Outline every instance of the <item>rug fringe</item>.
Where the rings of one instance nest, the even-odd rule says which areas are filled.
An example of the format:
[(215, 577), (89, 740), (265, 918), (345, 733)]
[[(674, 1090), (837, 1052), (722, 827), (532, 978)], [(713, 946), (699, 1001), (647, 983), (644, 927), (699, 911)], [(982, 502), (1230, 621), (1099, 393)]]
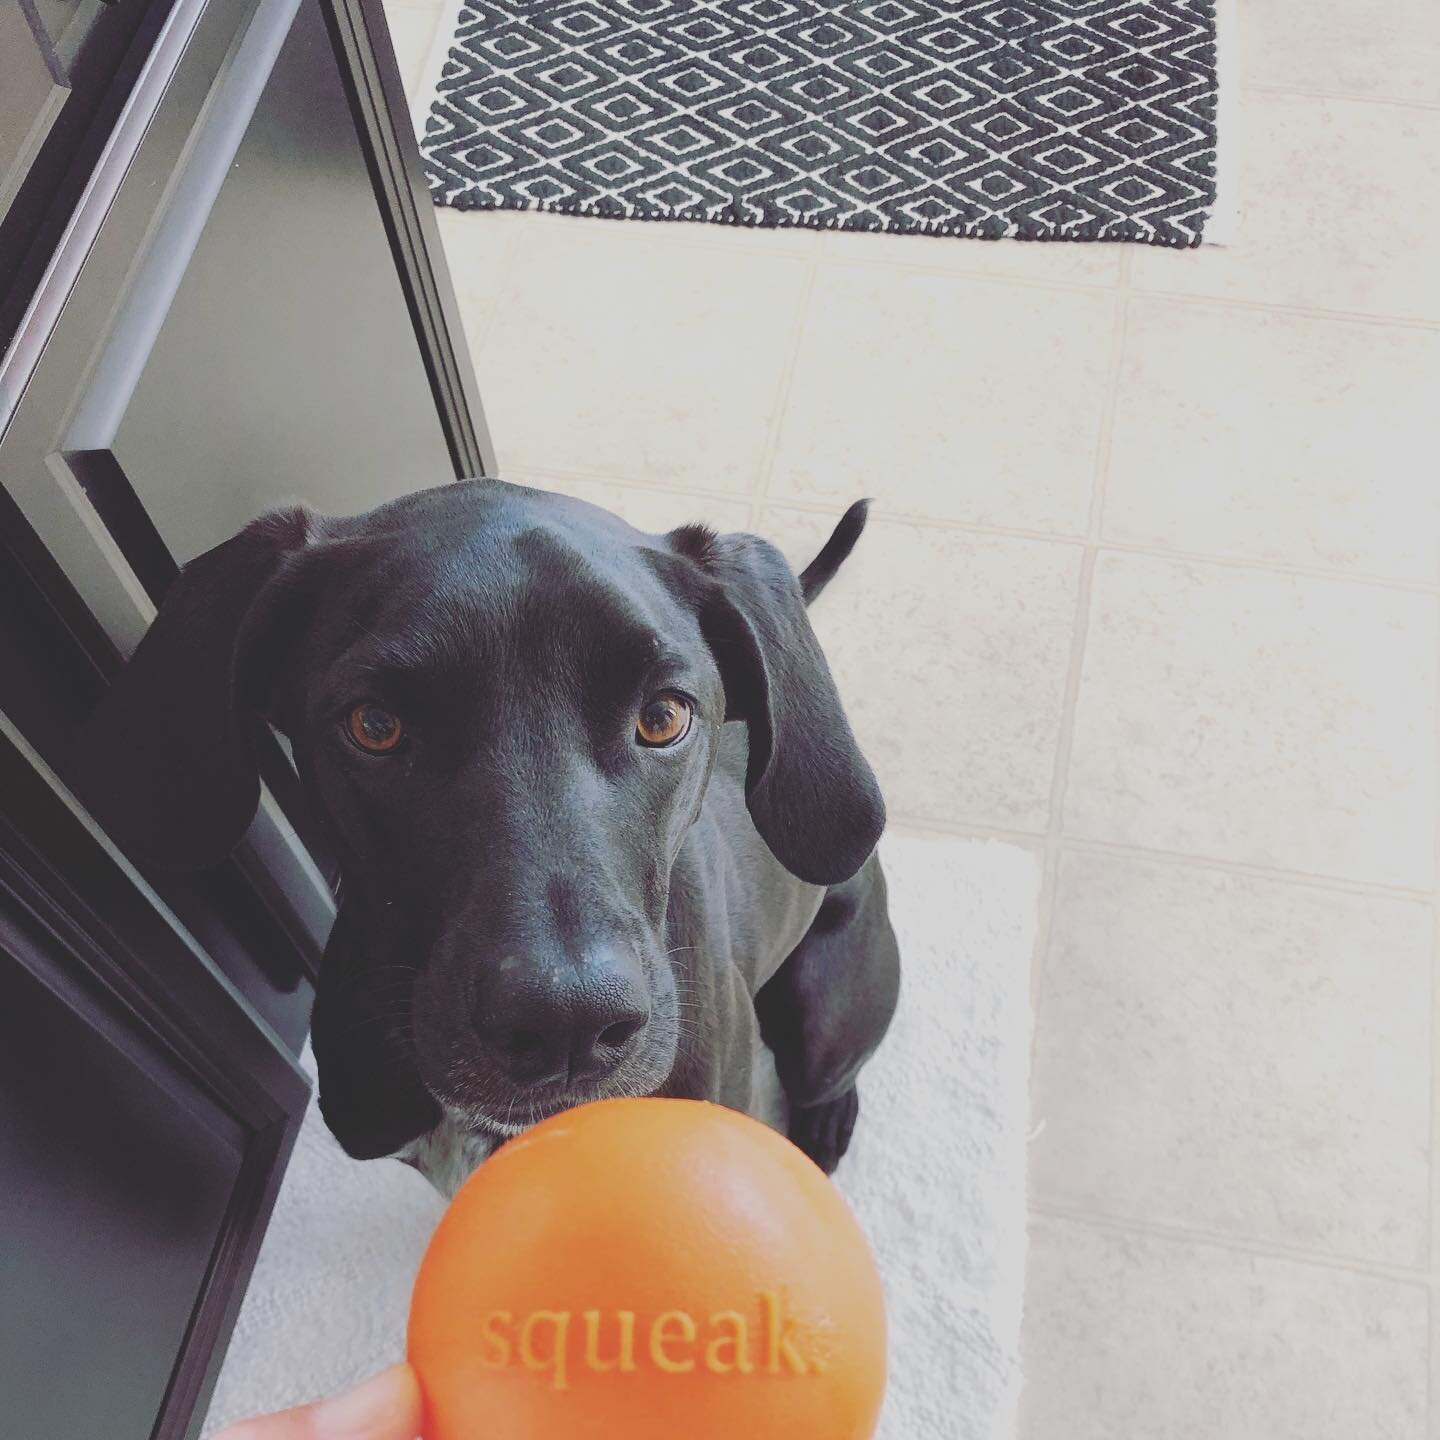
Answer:
[(767, 210), (758, 215), (729, 209), (707, 214), (684, 213), (604, 199), (596, 201), (531, 201), (525, 204), (493, 200), (469, 188), (450, 195), (432, 187), (432, 198), (436, 206), (464, 211), (502, 211), (549, 213), (602, 219), (713, 224), (752, 229), (800, 228), (858, 233), (920, 235), (988, 240), (1011, 239), (1037, 243), (1086, 241), (1142, 243), (1179, 249), (1195, 249), (1203, 242), (1201, 233), (1192, 234), (1168, 224), (1149, 225), (1129, 219), (1099, 224), (1093, 221), (1057, 229), (1004, 222), (993, 216), (981, 221), (893, 221), (882, 226), (855, 222), (864, 218), (853, 216), (840, 219)]

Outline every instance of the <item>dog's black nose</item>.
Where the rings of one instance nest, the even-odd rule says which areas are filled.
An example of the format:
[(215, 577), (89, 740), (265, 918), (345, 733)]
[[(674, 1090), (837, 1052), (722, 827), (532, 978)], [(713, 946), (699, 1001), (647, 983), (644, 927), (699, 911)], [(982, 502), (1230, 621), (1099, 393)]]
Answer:
[(482, 998), (476, 1018), (476, 1032), (489, 1053), (506, 1074), (519, 1083), (571, 1083), (600, 1077), (616, 1067), (630, 1041), (642, 1030), (649, 1018), (648, 1000), (639, 959), (619, 949), (590, 951), (579, 964), (564, 962), (528, 967), (511, 975)]

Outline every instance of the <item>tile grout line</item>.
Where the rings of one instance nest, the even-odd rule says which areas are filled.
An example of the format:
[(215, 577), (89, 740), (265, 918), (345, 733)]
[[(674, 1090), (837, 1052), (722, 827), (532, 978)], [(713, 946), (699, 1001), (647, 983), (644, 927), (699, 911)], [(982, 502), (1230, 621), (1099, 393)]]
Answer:
[(1068, 659), (1059, 733), (1053, 767), (1050, 800), (1050, 817), (1044, 844), (1044, 860), (1041, 891), (1041, 907), (1031, 968), (1030, 989), (1032, 1016), (1031, 1057), (1032, 1072), (1040, 1028), (1041, 997), (1053, 938), (1055, 902), (1062, 854), (1061, 815), (1069, 773), (1069, 763), (1085, 648), (1088, 638), (1090, 605), (1096, 550), (1088, 545), (1083, 554), (1077, 587), (1075, 615)]
[[(1113, 244), (1124, 252), (1115, 278), (1092, 280), (1034, 277), (1018, 273), (1000, 274), (960, 263), (945, 264), (852, 255), (828, 254), (821, 249), (765, 252), (764, 257), (776, 260), (801, 260), (819, 267), (853, 267), (1015, 287), (1021, 289), (1095, 295), (1113, 291), (1135, 254), (1170, 248), (1125, 242), (1060, 242), (984, 241), (965, 238), (954, 241), (958, 244)], [(1206, 306), (1343, 323), (1434, 332), (1440, 329), (1440, 319), (1379, 312), (1357, 311), (1186, 291), (1130, 280), (1132, 295), (1197, 306)], [(754, 256), (760, 253), (745, 243), (744, 237), (724, 235), (712, 240), (686, 237), (685, 245)], [(493, 215), (531, 212), (487, 211), (475, 213)], [(564, 217), (560, 219), (583, 221), (586, 217)], [(920, 241), (931, 237), (903, 237)]]
[[(1112, 292), (1119, 282), (1118, 273), (1128, 270), (1134, 252), (1165, 251), (1171, 248), (1126, 242), (1060, 242), (986, 241), (963, 238), (956, 244), (1113, 244), (1124, 251), (1116, 278), (1092, 280), (1033, 277), (1021, 274), (1001, 274), (960, 264), (944, 264), (851, 255), (826, 254), (823, 250), (766, 252), (766, 258), (777, 260), (802, 260), (820, 267), (852, 267), (1006, 286), (1022, 289), (1093, 295)], [(1440, 330), (1440, 317), (1432, 318), (1266, 301), (1188, 291), (1130, 281), (1132, 295), (1198, 306), (1206, 306), (1328, 321), (1433, 332)], [(738, 254), (757, 255), (741, 236), (725, 236), (712, 240), (685, 239), (687, 245)], [(530, 212), (486, 211), (478, 214), (505, 214)], [(587, 217), (559, 217), (583, 222)], [(904, 237), (921, 241), (931, 237)]]
[(1284, 562), (1191, 552), (1163, 546), (1108, 539), (1101, 541), (1101, 548), (1122, 554), (1152, 558), (1179, 564), (1213, 565), (1233, 569), (1259, 571), (1267, 574), (1359, 585), (1433, 597), (1440, 593), (1440, 585), (1418, 580), (1411, 581)]
[[(1109, 246), (1121, 251), (1134, 247), (1134, 241), (1022, 241), (1009, 237), (994, 241), (968, 237), (940, 237), (858, 229), (804, 230), (811, 243), (761, 251), (753, 244), (752, 234), (774, 234), (805, 227), (746, 227), (696, 221), (639, 222), (687, 246), (780, 260), (813, 261), (818, 267), (855, 265), (863, 268), (896, 269), (964, 280), (992, 280), (1029, 289), (1077, 291), (1090, 294), (1114, 290), (1115, 275), (1093, 280), (1000, 274), (977, 265), (906, 259), (901, 261), (826, 251), (821, 242), (829, 235), (861, 235), (910, 241), (922, 247), (926, 245), (980, 247), (1004, 244)], [(495, 209), (456, 213), (506, 217), (535, 217), (564, 224), (595, 224), (595, 218), (499, 207)], [(623, 243), (624, 224), (605, 220), (596, 232), (613, 238), (612, 243)], [(972, 253), (961, 248), (955, 254)]]
[[(507, 245), (496, 267), (497, 275), (497, 284), (495, 292), (484, 307), (477, 326), (477, 335), (467, 338), (473, 357), (478, 357), (484, 349), (497, 322), (502, 300), (505, 296), (511, 264), (513, 245)], [(465, 301), (461, 299), (461, 316), (463, 329), (465, 316)]]
[[(1128, 278), (1133, 256), (1172, 248), (1121, 241), (1020, 241), (1009, 238), (990, 242), (969, 237), (946, 237), (960, 247), (1007, 244), (1116, 246), (1121, 255), (1115, 276), (1093, 279), (995, 272), (957, 258), (947, 263), (919, 258), (898, 259), (826, 251), (820, 243), (827, 234), (885, 234), (877, 231), (813, 231), (809, 246), (759, 251), (737, 227), (678, 221), (669, 223), (686, 246), (779, 260), (802, 260), (811, 266), (854, 267), (1016, 287), (1021, 289), (1091, 294), (1112, 292), (1118, 284), (1128, 283), (1134, 294), (1176, 302), (1372, 326), (1414, 329), (1429, 332), (1440, 330), (1440, 318), (1277, 302), (1179, 290)], [(541, 212), (501, 209), (473, 213), (488, 216), (542, 216), (564, 222), (595, 223), (590, 217), (556, 216)], [(614, 233), (624, 227), (608, 220), (611, 231), (597, 230), (597, 234), (622, 244), (625, 237)], [(890, 237), (922, 243), (945, 243), (926, 236)], [(962, 249), (952, 252), (959, 257), (969, 252)], [(691, 233), (714, 230), (715, 235)]]
[[(523, 258), (520, 254), (519, 231), (505, 237), (505, 242), (495, 267), (496, 281), (493, 292), (485, 308), (478, 335), (468, 337), (473, 362), (479, 370), (478, 362), (498, 322), (503, 305), (518, 292), (520, 273), (523, 267)], [(462, 308), (462, 325), (465, 301), (456, 293)], [(445, 244), (445, 230), (441, 227), (442, 250)]]
[[(1150, 862), (1171, 867), (1190, 868), (1324, 891), (1430, 906), (1435, 899), (1430, 891), (1342, 877), (1227, 860), (1199, 853), (1191, 854), (1065, 834), (1059, 843), (1062, 852), (1107, 856), (1125, 860)], [(1041, 848), (1048, 842), (1046, 834), (965, 821), (950, 822), (903, 812), (894, 812), (893, 822), (939, 834), (976, 838), (990, 838)]]
[[(1430, 972), (1431, 999), (1430, 1068), (1427, 1087), (1430, 1112), (1430, 1139), (1427, 1243), (1431, 1282), (1428, 1294), (1427, 1405), (1427, 1420), (1430, 1435), (1440, 1435), (1440, 1415), (1435, 1408), (1440, 1402), (1440, 1337), (1436, 1333), (1436, 1308), (1440, 1293), (1440, 1192), (1440, 1106), (1436, 1102), (1436, 1084), (1440, 1071), (1440, 959), (1440, 804), (1435, 804), (1435, 893), (1432, 897), (1432, 948)], [(1440, 679), (1438, 677), (1432, 702), (1435, 707), (1434, 759), (1436, 776), (1440, 778)]]
[(1175, 1242), (1205, 1245), (1247, 1255), (1339, 1270), (1369, 1278), (1415, 1287), (1429, 1293), (1432, 1282), (1428, 1270), (1372, 1261), (1240, 1236), (1231, 1236), (1203, 1228), (1160, 1221), (1149, 1221), (1094, 1212), (1062, 1201), (1037, 1199), (1031, 1194), (1027, 1207), (1031, 1214), (1078, 1223), (1097, 1229), (1129, 1235), (1141, 1235)]
[[(999, 273), (962, 262), (947, 263), (891, 259), (854, 254), (822, 251), (815, 257), (820, 264), (837, 268), (854, 267), (871, 270), (888, 270), (962, 281), (980, 281), (1030, 290), (1073, 292), (1092, 295), (1113, 293), (1118, 283), (1119, 266), (1115, 275), (1092, 280)], [(1125, 251), (1139, 242), (1111, 241), (1023, 241), (1008, 237), (993, 241), (966, 237), (936, 237), (918, 235), (892, 237), (932, 243), (948, 238), (958, 244), (980, 245), (1017, 244), (1034, 246), (1076, 244), (1112, 246)], [(827, 233), (880, 235), (884, 232), (842, 230)], [(1140, 246), (1144, 248), (1170, 249), (1164, 246)]]
[(1427, 1433), (1433, 1440), (1440, 1428), (1434, 1406), (1436, 1391), (1436, 1336), (1435, 1331), (1436, 1309), (1436, 1289), (1433, 1282), (1426, 1293), (1427, 1346), (1426, 1393), (1426, 1411)]
[[(1188, 869), (1337, 894), (1429, 907), (1437, 901), (1429, 891), (1232, 861), (1206, 855), (1171, 851), (1066, 835), (1060, 840), (1061, 853), (1104, 857), (1171, 868)], [(994, 841), (1043, 852), (1049, 840), (1046, 833), (993, 825), (978, 821), (945, 821), (904, 811), (892, 811), (890, 819), (894, 826), (937, 836)]]
[(444, 10), (443, 3), (406, 4), (403, 0), (387, 0), (383, 7), (388, 31), (389, 27), (389, 13), (392, 9), (414, 15), (429, 16), (430, 22), (417, 73), (412, 84), (404, 85), (407, 119), (411, 119), (422, 87), (427, 78), (429, 59), (434, 48)]
[(793, 324), (778, 388), (774, 415), (769, 428), (759, 474), (750, 492), (749, 528), (753, 531), (758, 529), (760, 517), (768, 500), (771, 477), (788, 408), (794, 376), (798, 366), (799, 358), (819, 270), (819, 254), (813, 251), (804, 257), (805, 270), (797, 312)]
[(1372, 312), (1341, 310), (1320, 307), (1264, 301), (1163, 288), (1137, 285), (1136, 293), (1144, 297), (1201, 307), (1205, 306), (1325, 321), (1432, 332), (1440, 330), (1440, 318), (1434, 319)]
[[(864, 269), (996, 285), (1080, 295), (1110, 294), (1118, 279), (1054, 279), (1020, 274), (1002, 275), (961, 264), (944, 265), (856, 255), (828, 255), (823, 251), (767, 251), (763, 257), (780, 261), (802, 261), (817, 268), (849, 265)], [(1143, 298), (1276, 315), (1401, 330), (1440, 331), (1440, 319), (1362, 310), (1332, 310), (1321, 305), (1296, 305), (1244, 298), (1239, 295), (1213, 295), (1134, 282), (1129, 286), (1133, 293)], [(736, 255), (760, 255), (753, 246), (747, 246), (742, 236), (725, 236), (712, 240), (685, 238), (685, 245)], [(1128, 269), (1130, 252), (1167, 248), (1112, 241), (1070, 243), (1113, 243), (1126, 251), (1119, 269)], [(1003, 245), (1007, 243), (1046, 243), (1039, 240), (961, 240), (962, 245)], [(474, 215), (515, 215), (509, 210), (482, 210)], [(560, 219), (586, 223), (586, 216), (560, 216)], [(911, 236), (922, 241), (927, 236)]]
[(1264, 879), (1342, 893), (1357, 894), (1430, 905), (1432, 894), (1425, 890), (1373, 881), (1353, 880), (1346, 877), (1229, 860), (1223, 858), (1107, 841), (1080, 836), (1066, 836), (1065, 848), (1088, 853), (1113, 854), (1119, 857), (1153, 860), (1171, 865), (1186, 865), (1244, 877)]
[(1115, 289), (1111, 344), (1105, 392), (1096, 438), (1086, 536), (1077, 585), (1076, 604), (1052, 775), (1040, 905), (1030, 983), (1032, 1019), (1031, 1050), (1032, 1072), (1040, 1030), (1042, 992), (1053, 942), (1056, 899), (1062, 853), (1064, 800), (1067, 790), (1084, 659), (1088, 641), (1094, 573), (1096, 568), (1107, 478), (1127, 334), (1130, 293), (1131, 256), (1128, 250), (1123, 254)]
[(1336, 100), (1353, 103), (1422, 111), (1440, 110), (1440, 101), (1432, 101), (1408, 99), (1395, 99), (1349, 91), (1279, 85), (1268, 85), (1261, 82), (1246, 81), (1236, 87), (1240, 93), (1254, 93), (1307, 99)]
[(1033, 832), (982, 823), (950, 822), (891, 809), (887, 812), (889, 825), (939, 837), (958, 838), (1004, 842), (1043, 851), (1047, 835), (1038, 831)]
[(1117, 286), (1117, 309), (1107, 393), (1097, 443), (1096, 463), (1086, 535), (1087, 546), (1098, 548), (1102, 543), (1108, 475), (1128, 337), (1129, 312), (1132, 290), (1133, 249), (1128, 247), (1122, 256)]
[[(1187, 551), (1174, 548), (1105, 538), (1097, 547), (1112, 552), (1183, 564), (1207, 565), (1373, 587), (1409, 594), (1440, 595), (1440, 581), (1432, 583), (1278, 561)], [(875, 516), (873, 523), (916, 526), (984, 537), (1081, 547), (1090, 543), (1086, 535), (1057, 533), (889, 510)], [(517, 473), (561, 479), (581, 479), (665, 494), (682, 493), (695, 499), (746, 503), (748, 495), (591, 470), (573, 470), (552, 466), (523, 465), (514, 467)], [(770, 508), (831, 516), (839, 514), (839, 502), (767, 497)]]

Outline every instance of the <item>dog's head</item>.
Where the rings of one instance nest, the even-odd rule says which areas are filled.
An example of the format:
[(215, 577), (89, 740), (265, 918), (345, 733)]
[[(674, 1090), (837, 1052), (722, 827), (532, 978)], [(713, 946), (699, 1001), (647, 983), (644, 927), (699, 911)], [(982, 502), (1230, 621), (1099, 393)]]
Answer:
[(389, 1154), (448, 1115), (502, 1135), (567, 1105), (609, 1094), (654, 1092), (672, 1071), (683, 1036), (689, 955), (666, 944), (672, 867), (701, 806), (727, 719), (748, 727), (747, 804), (756, 829), (779, 861), (800, 879), (824, 886), (854, 874), (875, 844), (884, 816), (874, 778), (855, 745), (793, 574), (775, 548), (749, 535), (717, 536), (695, 526), (651, 537), (582, 502), (491, 481), (443, 486), (343, 520), (294, 509), (267, 516), (183, 569), (154, 624), (87, 729), (79, 788), (104, 825), (138, 855), (162, 866), (197, 867), (223, 858), (252, 820), (258, 798), (256, 728), (267, 721), (284, 734), (343, 868), (342, 914), (322, 971), (313, 1031), (325, 1118), (352, 1155)]

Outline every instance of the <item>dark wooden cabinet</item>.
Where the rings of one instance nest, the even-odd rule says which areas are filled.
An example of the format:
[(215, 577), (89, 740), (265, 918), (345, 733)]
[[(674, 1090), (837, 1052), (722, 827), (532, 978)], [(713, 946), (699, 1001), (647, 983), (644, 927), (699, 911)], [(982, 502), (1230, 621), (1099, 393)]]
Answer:
[(0, 1430), (32, 1440), (194, 1436), (307, 1099), (297, 1061), (332, 908), (328, 871), (280, 745), (267, 756), (262, 811), (231, 861), (198, 875), (155, 874), (120, 853), (65, 788), (73, 734), (148, 624), (179, 566), (272, 504), (300, 498), (322, 509), (353, 512), (418, 486), (492, 470), (484, 426), (382, 15), (373, 0), (22, 0), (0, 23), (0, 794)]

